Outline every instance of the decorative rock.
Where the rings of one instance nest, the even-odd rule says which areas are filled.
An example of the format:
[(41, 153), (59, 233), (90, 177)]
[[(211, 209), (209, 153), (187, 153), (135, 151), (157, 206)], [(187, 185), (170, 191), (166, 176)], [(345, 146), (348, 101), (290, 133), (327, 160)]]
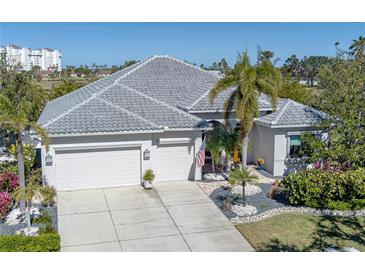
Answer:
[[(23, 223), (26, 223), (27, 221), (26, 212), (22, 213), (19, 208), (14, 208), (7, 216), (5, 222), (5, 224), (12, 225)], [(37, 207), (32, 207), (31, 210), (31, 214), (32, 216), (36, 216), (40, 215), (40, 209)]]
[(253, 206), (249, 205), (244, 206), (242, 205), (234, 205), (231, 207), (231, 211), (236, 214), (236, 215), (240, 217), (247, 216), (251, 216), (257, 213), (257, 208)]
[[(245, 196), (252, 196), (258, 193), (262, 192), (262, 189), (259, 187), (255, 185), (247, 184), (245, 187)], [(241, 195), (242, 193), (242, 187), (241, 185), (237, 185), (232, 188), (232, 193), (239, 194)]]
[(326, 252), (361, 252), (355, 248), (351, 247), (337, 248), (332, 247), (330, 248), (325, 249)]
[(223, 181), (227, 180), (227, 176), (225, 174), (221, 173), (206, 173), (205, 175), (204, 173), (203, 180), (208, 181)]
[(39, 227), (37, 226), (32, 226), (31, 226), (29, 231), (28, 228), (28, 227), (20, 229), (15, 232), (15, 234), (19, 235), (20, 233), (20, 235), (31, 236), (37, 236), (39, 229)]

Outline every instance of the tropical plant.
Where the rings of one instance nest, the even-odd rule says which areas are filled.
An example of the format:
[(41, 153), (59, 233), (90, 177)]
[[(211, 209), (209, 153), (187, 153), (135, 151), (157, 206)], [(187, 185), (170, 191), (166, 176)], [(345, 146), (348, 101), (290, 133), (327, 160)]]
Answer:
[(42, 204), (46, 206), (51, 206), (55, 204), (56, 192), (56, 191), (55, 187), (48, 185), (43, 185), (39, 190), (40, 193), (42, 198)]
[(215, 173), (215, 167), (219, 162), (221, 154), (224, 148), (223, 144), (222, 131), (219, 127), (217, 127), (207, 134), (206, 139), (206, 149), (210, 152), (212, 160), (212, 172)]
[(31, 211), (32, 201), (33, 197), (41, 199), (41, 194), (40, 189), (41, 187), (38, 181), (38, 177), (39, 176), (35, 175), (30, 177), (28, 182), (25, 187), (21, 186), (19, 187), (14, 191), (13, 196), (16, 202), (20, 202), (23, 198), (26, 202), (27, 210), (26, 215), (27, 213), (27, 218), (28, 232), (30, 232), (31, 228)]
[(225, 90), (233, 87), (234, 89), (227, 100), (224, 105), (224, 118), (227, 126), (229, 123), (229, 119), (234, 112), (239, 122), (238, 126), (242, 144), (242, 161), (243, 167), (247, 166), (248, 135), (252, 127), (254, 118), (258, 116), (259, 112), (258, 105), (258, 96), (261, 91), (268, 94), (271, 98), (274, 105), (275, 106), (277, 95), (278, 94), (270, 92), (275, 92), (275, 89), (270, 89), (258, 90), (259, 87), (258, 82), (257, 68), (250, 65), (247, 50), (243, 55), (239, 55), (238, 60), (234, 68), (223, 78), (218, 81), (214, 88), (210, 91), (209, 96), (210, 102), (213, 104), (218, 95)]
[(18, 187), (19, 187), (19, 179), (17, 175), (11, 172), (10, 172), (7, 171), (1, 174), (0, 175), (0, 191), (11, 193)]
[(232, 186), (233, 185), (241, 184), (242, 188), (242, 198), (243, 204), (245, 207), (245, 189), (246, 183), (254, 182), (258, 180), (258, 176), (252, 174), (251, 175), (252, 171), (248, 171), (245, 167), (244, 169), (235, 169), (230, 173), (229, 178), (229, 182)]
[(365, 37), (361, 35), (362, 36), (359, 36), (358, 40), (355, 40), (354, 38), (353, 42), (350, 47), (349, 46), (351, 57), (352, 55), (355, 59), (359, 60), (365, 57)]
[[(1, 128), (10, 130), (16, 134), (17, 148), (17, 159), (20, 187), (25, 188), (25, 177), (23, 149), (23, 141), (22, 137), (25, 132), (33, 129), (41, 138), (44, 145), (48, 148), (49, 139), (46, 130), (36, 122), (44, 104), (47, 99), (40, 88), (34, 85), (34, 83), (30, 74), (25, 72), (18, 72), (11, 70), (6, 72), (2, 79), (0, 91), (0, 126)], [(25, 211), (25, 203), (22, 198), (20, 201), (20, 207), (21, 211)]]
[[(25, 176), (26, 178), (29, 174), (30, 175), (32, 169), (35, 163), (36, 153), (35, 148), (33, 145), (29, 144), (23, 144), (22, 147), (23, 156), (25, 172)], [(16, 145), (12, 144), (8, 149), (8, 150), (12, 156), (13, 155), (16, 160), (18, 156), (18, 148)]]
[(150, 182), (154, 180), (155, 176), (153, 170), (151, 169), (147, 169), (144, 174), (143, 179), (146, 181), (150, 181)]
[(0, 192), (0, 221), (3, 218), (10, 208), (11, 204), (12, 204), (12, 200), (11, 195), (7, 192)]

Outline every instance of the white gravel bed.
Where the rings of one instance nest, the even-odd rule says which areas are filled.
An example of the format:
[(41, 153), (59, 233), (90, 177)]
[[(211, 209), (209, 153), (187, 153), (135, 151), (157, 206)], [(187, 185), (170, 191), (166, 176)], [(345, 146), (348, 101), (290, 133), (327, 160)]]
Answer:
[[(245, 196), (252, 196), (258, 193), (262, 192), (262, 189), (256, 185), (246, 184), (245, 189)], [(237, 185), (232, 188), (232, 193), (241, 195), (242, 193), (242, 185)]]
[(207, 173), (203, 175), (203, 180), (208, 181), (223, 181), (227, 180), (228, 177), (227, 174), (223, 173)]
[(240, 217), (247, 216), (251, 216), (256, 214), (257, 212), (257, 208), (251, 205), (245, 205), (247, 206), (239, 205), (233, 205), (230, 210), (235, 214)]
[[(12, 225), (23, 223), (27, 223), (27, 219), (26, 212), (22, 213), (19, 208), (15, 208), (11, 211), (10, 211), (5, 220), (5, 224)], [(35, 217), (40, 215), (40, 210), (38, 207), (32, 206), (31, 211), (31, 215)]]
[(277, 208), (269, 210), (254, 216), (240, 217), (237, 216), (230, 219), (233, 224), (248, 223), (255, 222), (275, 216), (282, 214), (289, 213), (305, 214), (309, 214), (321, 216), (335, 216), (350, 217), (365, 216), (365, 210), (351, 211), (345, 211), (333, 210), (323, 209), (323, 210), (304, 207), (295, 207), (289, 206), (287, 207)]

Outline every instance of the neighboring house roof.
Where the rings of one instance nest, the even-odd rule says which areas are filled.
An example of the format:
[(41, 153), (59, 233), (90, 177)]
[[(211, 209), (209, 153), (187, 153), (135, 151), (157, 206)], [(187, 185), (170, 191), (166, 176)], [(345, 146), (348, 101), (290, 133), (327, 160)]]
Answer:
[(289, 99), (279, 99), (277, 111), (273, 112), (270, 114), (261, 117), (255, 120), (255, 123), (263, 125), (269, 127), (273, 128), (278, 127), (309, 127), (314, 125), (319, 122), (324, 118), (325, 114), (308, 106), (302, 104)]
[[(224, 102), (232, 91), (232, 89), (223, 92), (217, 97), (216, 104), (211, 106), (207, 97), (210, 91), (222, 76), (213, 71), (208, 71), (168, 56), (154, 56), (92, 83), (66, 95), (49, 102), (40, 116), (38, 123), (44, 126), (50, 134), (75, 134), (136, 131), (159, 131), (169, 129), (189, 129), (207, 127), (207, 123), (190, 113), (199, 112), (222, 111)], [(260, 110), (272, 110), (269, 98), (260, 94), (259, 101)]]

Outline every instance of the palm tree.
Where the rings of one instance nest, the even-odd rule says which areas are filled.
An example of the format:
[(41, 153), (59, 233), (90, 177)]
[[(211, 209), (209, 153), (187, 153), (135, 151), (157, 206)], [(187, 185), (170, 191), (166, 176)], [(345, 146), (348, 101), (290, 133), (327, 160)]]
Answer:
[[(239, 55), (238, 60), (233, 70), (223, 78), (219, 80), (209, 94), (209, 98), (212, 105), (216, 98), (220, 93), (229, 88), (234, 88), (233, 92), (229, 96), (224, 105), (224, 117), (227, 126), (229, 123), (229, 119), (234, 112), (239, 122), (239, 130), (242, 143), (242, 166), (244, 169), (247, 165), (248, 135), (252, 127), (254, 118), (258, 116), (259, 112), (258, 105), (258, 100), (259, 90), (257, 68), (250, 65), (247, 50), (243, 55)], [(260, 91), (268, 94), (272, 99), (274, 106), (276, 102), (277, 93), (275, 93), (275, 89), (265, 89)]]
[(241, 184), (242, 188), (242, 194), (243, 206), (245, 206), (245, 189), (246, 183), (258, 181), (258, 177), (256, 175), (252, 175), (251, 172), (253, 171), (249, 171), (245, 168), (243, 169), (235, 169), (231, 172), (229, 176), (229, 180), (230, 184), (234, 185)]
[(364, 57), (365, 51), (365, 37), (363, 37), (362, 35), (356, 40), (354, 39), (352, 44), (349, 48), (350, 50), (350, 54), (355, 57), (355, 59), (359, 60), (360, 59)]
[[(29, 130), (34, 130), (41, 138), (47, 149), (48, 148), (49, 138), (46, 130), (36, 123), (36, 121), (41, 110), (42, 103), (44, 103), (43, 94), (39, 92), (39, 89), (35, 88), (29, 74), (10, 71), (12, 72), (7, 72), (2, 81), (0, 89), (0, 128), (9, 130), (15, 133), (16, 137), (17, 153), (17, 162), (20, 187), (25, 188), (25, 173), (24, 168), (23, 145), (22, 135)], [(20, 199), (20, 209), (23, 213), (25, 210), (25, 203), (24, 199)]]
[(223, 147), (222, 137), (220, 128), (216, 128), (206, 136), (206, 149), (211, 153), (212, 161), (212, 172), (215, 173), (215, 165), (218, 164), (221, 154), (224, 148)]
[(30, 232), (31, 228), (31, 211), (32, 201), (33, 197), (41, 198), (42, 196), (40, 191), (41, 187), (41, 186), (38, 181), (39, 175), (37, 171), (31, 176), (30, 176), (29, 180), (26, 186), (20, 186), (14, 191), (13, 195), (16, 202), (19, 202), (24, 199), (26, 201), (27, 211), (27, 215), (28, 233)]

